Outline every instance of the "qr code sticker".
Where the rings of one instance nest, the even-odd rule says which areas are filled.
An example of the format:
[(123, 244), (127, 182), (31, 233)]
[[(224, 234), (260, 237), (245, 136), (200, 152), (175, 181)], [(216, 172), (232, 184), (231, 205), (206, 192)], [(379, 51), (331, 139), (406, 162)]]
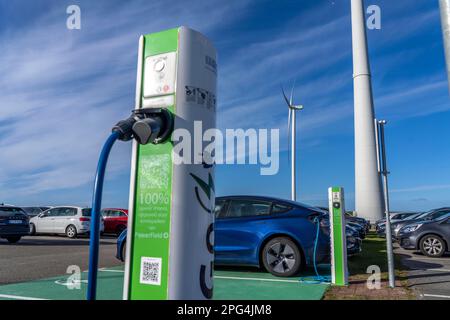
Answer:
[(161, 275), (162, 259), (160, 258), (146, 257), (142, 257), (141, 260), (140, 283), (142, 284), (157, 285), (161, 285)]

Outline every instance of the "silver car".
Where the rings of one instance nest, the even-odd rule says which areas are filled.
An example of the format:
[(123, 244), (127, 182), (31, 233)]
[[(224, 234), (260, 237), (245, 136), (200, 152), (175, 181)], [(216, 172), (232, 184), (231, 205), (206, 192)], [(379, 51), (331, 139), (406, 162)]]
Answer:
[[(64, 234), (70, 238), (74, 238), (81, 234), (87, 234), (90, 230), (91, 210), (90, 208), (86, 208), (70, 206), (60, 206), (51, 208), (30, 219), (30, 235), (39, 234)], [(103, 218), (101, 216), (100, 231), (102, 232), (104, 228)]]

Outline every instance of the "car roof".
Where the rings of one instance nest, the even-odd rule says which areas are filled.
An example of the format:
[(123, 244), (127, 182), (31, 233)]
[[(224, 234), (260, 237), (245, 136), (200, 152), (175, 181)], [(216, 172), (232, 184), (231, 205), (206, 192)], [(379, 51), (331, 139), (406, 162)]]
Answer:
[(450, 210), (450, 207), (443, 207), (436, 209), (432, 209), (432, 211), (437, 211), (446, 210)]
[(71, 205), (58, 205), (60, 206), (48, 207), (50, 208), (46, 210), (52, 209), (63, 208), (68, 208), (85, 209), (92, 209), (88, 207), (75, 206)]
[(298, 207), (308, 208), (312, 210), (318, 210), (323, 211), (322, 209), (306, 204), (290, 200), (275, 197), (271, 196), (263, 196), (243, 195), (232, 195), (228, 196), (224, 196), (216, 197), (217, 200), (221, 200), (242, 199), (246, 199), (266, 201), (275, 202), (286, 203), (284, 204), (292, 205)]
[(128, 212), (128, 211), (127, 209), (119, 208), (104, 208), (101, 210), (115, 210), (119, 211)]
[(17, 206), (11, 205), (0, 205), (0, 208), (15, 208), (22, 209), (22, 208)]

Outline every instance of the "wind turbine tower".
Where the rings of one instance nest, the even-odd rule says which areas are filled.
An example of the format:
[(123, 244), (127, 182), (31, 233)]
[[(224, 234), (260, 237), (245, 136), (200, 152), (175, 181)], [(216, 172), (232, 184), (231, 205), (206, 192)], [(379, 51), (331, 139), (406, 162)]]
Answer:
[(354, 91), (354, 113), (355, 135), (355, 208), (358, 215), (367, 219), (373, 222), (383, 217), (384, 209), (381, 186), (380, 176), (378, 171), (377, 152), (374, 119), (374, 109), (370, 69), (368, 53), (366, 29), (365, 24), (365, 9), (363, 0), (351, 0), (352, 40), (353, 45)]
[(288, 106), (288, 136), (290, 136), (290, 141), (288, 142), (290, 147), (291, 169), (291, 200), (296, 202), (296, 195), (297, 191), (296, 186), (296, 111), (304, 110), (302, 105), (293, 105), (293, 94), (295, 83), (291, 91), (290, 99), (288, 99), (283, 88), (282, 91), (283, 95), (286, 102)]
[(444, 39), (445, 54), (447, 66), (447, 71), (449, 83), (449, 93), (450, 91), (450, 0), (439, 0), (440, 10), (441, 14), (442, 28)]

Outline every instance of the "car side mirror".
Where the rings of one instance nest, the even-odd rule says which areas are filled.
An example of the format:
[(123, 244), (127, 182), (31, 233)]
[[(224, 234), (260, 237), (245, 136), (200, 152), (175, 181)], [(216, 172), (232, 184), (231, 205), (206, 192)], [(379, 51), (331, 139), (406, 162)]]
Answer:
[(39, 218), (43, 218), (46, 217), (46, 214), (42, 213), (38, 215)]

